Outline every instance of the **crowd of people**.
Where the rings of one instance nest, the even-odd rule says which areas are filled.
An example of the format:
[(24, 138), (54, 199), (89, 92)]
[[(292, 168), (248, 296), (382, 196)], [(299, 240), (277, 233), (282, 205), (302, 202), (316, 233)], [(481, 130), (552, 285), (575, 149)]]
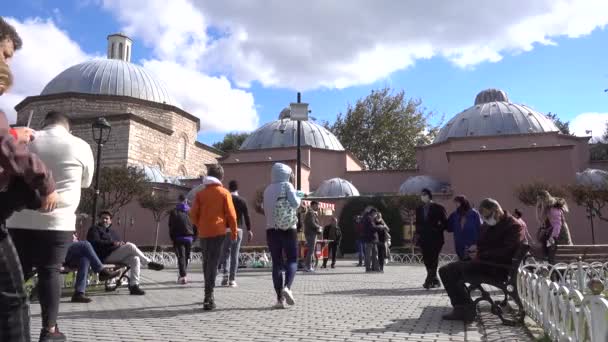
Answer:
[[(27, 127), (9, 127), (5, 114), (0, 112), (0, 341), (30, 341), (29, 310), (24, 283), (37, 272), (42, 321), (39, 341), (66, 341), (57, 325), (61, 288), (61, 268), (65, 265), (78, 269), (72, 303), (87, 303), (92, 300), (85, 295), (89, 269), (98, 274), (101, 281), (119, 276), (119, 271), (106, 264), (127, 265), (130, 269), (128, 289), (131, 295), (145, 295), (140, 283), (141, 266), (145, 266), (152, 270), (162, 270), (164, 266), (149, 259), (135, 244), (122, 240), (112, 228), (112, 212), (101, 211), (96, 223), (88, 230), (86, 242), (75, 239), (75, 213), (80, 201), (81, 189), (90, 186), (94, 172), (92, 152), (88, 143), (70, 133), (70, 119), (63, 113), (52, 111), (46, 114), (42, 130), (37, 132)], [(444, 286), (455, 309), (444, 319), (470, 321), (475, 318), (475, 310), (464, 284), (468, 278), (479, 275), (505, 277), (504, 269), (491, 264), (509, 264), (518, 247), (529, 235), (520, 213), (515, 218), (492, 199), (484, 199), (476, 210), (463, 195), (453, 198), (457, 209), (448, 217), (445, 208), (434, 201), (432, 192), (425, 188), (420, 194), (423, 204), (415, 212), (416, 231), (414, 240), (421, 250), (427, 275), (422, 287), (429, 289)], [(204, 180), (204, 187), (196, 194), (191, 207), (182, 195), (169, 217), (169, 232), (175, 248), (179, 266), (178, 283), (188, 284), (187, 270), (193, 242), (199, 238), (203, 256), (204, 310), (216, 309), (214, 293), (219, 266), (223, 271), (222, 285), (235, 288), (240, 245), (245, 236), (251, 241), (253, 234), (246, 201), (238, 195), (238, 183), (231, 181), (227, 190), (223, 185), (224, 171), (220, 165), (210, 165)], [(319, 215), (319, 203), (313, 201), (308, 209), (302, 207), (303, 193), (294, 189), (292, 171), (287, 165), (276, 163), (272, 166), (271, 182), (264, 191), (263, 206), (266, 223), (266, 239), (272, 259), (272, 281), (276, 296), (276, 310), (296, 304), (293, 288), (298, 262), (298, 216), (304, 213), (303, 228), (307, 247), (305, 271), (314, 272), (313, 259), (319, 235), (328, 242), (328, 255), (324, 258), (322, 267), (335, 266), (342, 233), (335, 216), (328, 225), (322, 227)], [(359, 266), (365, 266), (365, 272), (382, 272), (390, 253), (391, 231), (377, 208), (370, 207), (355, 219), (358, 235)], [(539, 197), (537, 214), (542, 228), (537, 236), (550, 260), (559, 244), (569, 244), (571, 240), (564, 216), (568, 211), (565, 201), (544, 192)], [(15, 51), (21, 48), (23, 42), (13, 27), (0, 18), (0, 96), (9, 89), (13, 81), (9, 65)], [(437, 269), (446, 231), (454, 234), (455, 248), (459, 260)]]

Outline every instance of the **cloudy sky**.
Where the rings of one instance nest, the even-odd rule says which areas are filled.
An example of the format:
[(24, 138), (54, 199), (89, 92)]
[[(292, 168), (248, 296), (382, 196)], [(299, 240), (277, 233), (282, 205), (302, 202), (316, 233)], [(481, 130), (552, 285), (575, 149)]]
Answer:
[(436, 113), (435, 120), (447, 119), (471, 105), (477, 93), (486, 88), (501, 88), (507, 92), (512, 102), (524, 103), (541, 112), (557, 113), (562, 119), (570, 120), (574, 131), (583, 135), (587, 129), (600, 136), (608, 116), (608, 40), (608, 0), (521, 0), (499, 1), (469, 0), (452, 1), (444, 0), (408, 1), (387, 0), (299, 1), (271, 0), (70, 0), (54, 1), (30, 0), (14, 2), (2, 12), (17, 28), (25, 44), (13, 62), (16, 84), (11, 95), (0, 97), (0, 107), (11, 114), (12, 107), (26, 96), (39, 94), (47, 82), (67, 67), (92, 58), (105, 57), (107, 34), (122, 31), (134, 39), (132, 62), (142, 65), (160, 78), (183, 108), (201, 118), (202, 128), (199, 139), (207, 144), (217, 141), (228, 131), (251, 131), (261, 124), (277, 118), (280, 110), (295, 99), (296, 90), (303, 92), (303, 102), (309, 102), (315, 119), (333, 121), (337, 114), (373, 89), (386, 86), (405, 90), (408, 95), (422, 100), (426, 108)]

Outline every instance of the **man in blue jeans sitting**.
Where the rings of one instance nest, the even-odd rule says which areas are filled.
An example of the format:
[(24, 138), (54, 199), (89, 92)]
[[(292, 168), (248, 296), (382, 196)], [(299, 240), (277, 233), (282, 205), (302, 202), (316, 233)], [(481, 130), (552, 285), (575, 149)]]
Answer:
[(71, 267), (78, 268), (75, 284), (75, 291), (71, 299), (71, 302), (78, 303), (90, 303), (92, 299), (85, 296), (85, 292), (87, 285), (89, 267), (91, 267), (94, 272), (99, 273), (99, 281), (103, 282), (104, 281), (119, 276), (121, 271), (117, 270), (112, 270), (108, 268), (105, 268), (95, 252), (91, 244), (87, 241), (75, 241), (69, 246), (65, 260), (65, 265)]

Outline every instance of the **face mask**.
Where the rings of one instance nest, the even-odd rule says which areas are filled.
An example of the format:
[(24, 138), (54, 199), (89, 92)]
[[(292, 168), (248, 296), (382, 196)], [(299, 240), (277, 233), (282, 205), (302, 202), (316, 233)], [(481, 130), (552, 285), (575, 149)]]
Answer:
[(8, 90), (11, 86), (13, 81), (13, 77), (10, 69), (8, 65), (4, 62), (0, 62), (0, 95), (1, 95)]
[(110, 226), (111, 224), (110, 223), (102, 222), (102, 226), (105, 228), (111, 227)]
[(493, 217), (488, 219), (483, 219), (484, 222), (489, 226), (494, 226), (498, 223), (497, 222), (496, 218)]
[(423, 195), (422, 194), (421, 199), (424, 203), (428, 203), (430, 200), (429, 196), (425, 195)]

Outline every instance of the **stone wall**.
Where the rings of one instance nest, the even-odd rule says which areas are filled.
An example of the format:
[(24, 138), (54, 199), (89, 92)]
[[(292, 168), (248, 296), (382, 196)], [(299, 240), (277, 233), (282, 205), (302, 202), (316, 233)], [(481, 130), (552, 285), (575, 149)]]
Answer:
[[(196, 143), (199, 124), (198, 120), (185, 114), (137, 101), (123, 101), (110, 97), (86, 95), (82, 97), (74, 96), (60, 98), (54, 97), (36, 97), (24, 102), (25, 105), (18, 106), (17, 125), (26, 125), (30, 111), (33, 111), (31, 127), (40, 130), (45, 115), (50, 109), (66, 113), (73, 121), (72, 132), (90, 144), (96, 157), (97, 147), (92, 136), (91, 125), (94, 119), (101, 116), (106, 117), (112, 126), (111, 137), (103, 149), (102, 158), (102, 166), (135, 165), (160, 166), (165, 176), (178, 176), (197, 177), (206, 171), (205, 164), (215, 163), (219, 155), (207, 150)], [(185, 160), (179, 145), (185, 140)]]

